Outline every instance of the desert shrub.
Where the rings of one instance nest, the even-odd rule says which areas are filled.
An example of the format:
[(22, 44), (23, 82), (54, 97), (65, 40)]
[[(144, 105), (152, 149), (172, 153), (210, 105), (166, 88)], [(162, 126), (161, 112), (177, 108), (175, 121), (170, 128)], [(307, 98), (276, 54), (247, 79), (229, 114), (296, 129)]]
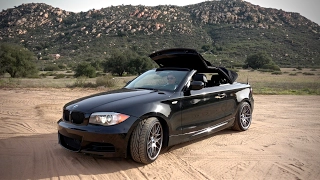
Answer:
[(72, 87), (83, 87), (86, 82), (86, 77), (78, 77), (74, 83), (74, 84), (70, 86)]
[(91, 88), (96, 87), (96, 85), (90, 82), (86, 82), (87, 78), (88, 77), (83, 76), (79, 76), (81, 77), (78, 77), (74, 83), (75, 84), (73, 84), (67, 87), (76, 87), (87, 88)]
[(53, 78), (56, 79), (60, 79), (65, 77), (65, 75), (63, 74), (58, 74)]
[(25, 77), (29, 78), (40, 78), (42, 77), (38, 74), (30, 74)]
[(46, 78), (47, 75), (45, 73), (41, 73), (39, 76), (42, 78)]
[(3, 87), (15, 87), (21, 84), (21, 80), (16, 78), (10, 78), (12, 77), (5, 79), (0, 79), (0, 85), (1, 89)]
[(235, 72), (239, 72), (239, 70), (238, 69), (230, 68), (232, 69), (228, 69), (234, 71)]
[(98, 77), (107, 75), (105, 74), (107, 73), (101, 72), (100, 71), (96, 73), (97, 78)]
[(42, 60), (49, 60), (54, 59), (49, 57), (50, 56), (44, 56), (43, 55)]
[(281, 75), (283, 73), (280, 71), (275, 71), (270, 74), (277, 75)]
[(279, 66), (273, 63), (268, 63), (270, 64), (266, 64), (262, 66), (262, 69), (269, 69), (275, 71), (281, 71)]
[(67, 73), (73, 73), (73, 71), (69, 70), (67, 71), (65, 72)]
[(313, 68), (311, 69), (309, 70), (311, 71), (318, 71), (314, 68)]
[(58, 66), (60, 70), (62, 70), (66, 69), (66, 65), (62, 64), (61, 64), (56, 65)]
[(274, 72), (274, 70), (270, 69), (260, 69), (257, 71), (264, 72)]
[(50, 71), (48, 72), (47, 72), (43, 75), (48, 76), (56, 76), (56, 72), (52, 72)]
[(288, 75), (292, 76), (296, 76), (298, 74), (294, 73), (291, 73)]
[(303, 69), (299, 66), (295, 69), (300, 70), (301, 70)]
[(49, 65), (47, 65), (44, 69), (44, 71), (58, 71), (61, 69), (57, 66), (59, 65), (53, 64)]
[(314, 73), (304, 72), (303, 75), (316, 75)]
[(107, 76), (98, 77), (96, 80), (96, 85), (99, 86), (112, 87), (116, 86), (116, 81), (111, 75), (107, 75)]

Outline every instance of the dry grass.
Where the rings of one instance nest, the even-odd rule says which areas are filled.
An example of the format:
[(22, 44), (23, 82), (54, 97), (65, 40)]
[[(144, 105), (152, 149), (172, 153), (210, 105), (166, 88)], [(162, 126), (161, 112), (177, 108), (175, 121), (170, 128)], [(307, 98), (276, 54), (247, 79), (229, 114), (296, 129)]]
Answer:
[[(248, 79), (254, 90), (254, 94), (285, 94), (308, 95), (308, 94), (315, 95), (320, 95), (320, 69), (305, 69), (299, 70), (292, 68), (281, 68), (282, 74), (278, 75), (271, 74), (270, 72), (266, 72), (243, 70), (238, 71), (239, 76), (237, 80), (239, 82), (246, 83)], [(60, 88), (73, 87), (78, 80), (74, 78), (67, 77), (58, 79), (54, 79), (54, 76), (46, 76), (48, 77), (37, 79), (28, 79), (24, 78), (16, 79), (6, 77), (0, 78), (0, 87), (8, 87), (31, 88)], [(134, 76), (129, 76), (127, 77), (114, 77), (116, 84), (112, 89), (122, 88), (126, 83), (134, 78)], [(92, 84), (97, 84), (96, 78), (88, 78), (83, 80), (83, 83)]]
[[(240, 77), (236, 80), (239, 82), (247, 82), (247, 78), (254, 89), (255, 94), (291, 94), (308, 95), (306, 94), (320, 95), (320, 70), (311, 71), (310, 69), (297, 70), (292, 68), (281, 68), (282, 74), (280, 75), (274, 75), (268, 72), (251, 71), (245, 70), (240, 70), (238, 73)], [(315, 75), (304, 75), (308, 73), (312, 73)]]

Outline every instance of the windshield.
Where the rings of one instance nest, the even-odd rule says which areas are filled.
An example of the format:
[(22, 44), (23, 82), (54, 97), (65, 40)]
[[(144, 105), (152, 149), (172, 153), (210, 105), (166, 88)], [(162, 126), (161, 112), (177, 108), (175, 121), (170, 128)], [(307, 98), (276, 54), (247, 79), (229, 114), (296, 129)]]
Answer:
[(189, 71), (183, 70), (158, 70), (154, 69), (146, 72), (141, 75), (128, 84), (125, 88), (134, 89), (142, 89), (163, 90), (168, 90), (172, 91), (176, 89), (183, 79), (185, 78)]

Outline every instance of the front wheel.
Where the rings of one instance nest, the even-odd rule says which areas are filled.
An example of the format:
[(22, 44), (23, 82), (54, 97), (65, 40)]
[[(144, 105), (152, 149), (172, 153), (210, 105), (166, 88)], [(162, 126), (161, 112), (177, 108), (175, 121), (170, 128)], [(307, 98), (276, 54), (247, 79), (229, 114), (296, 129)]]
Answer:
[(137, 162), (147, 164), (152, 162), (156, 160), (161, 150), (163, 141), (163, 130), (161, 124), (157, 118), (149, 118), (139, 122), (139, 123), (133, 132), (130, 143), (130, 152), (133, 160)]
[(250, 104), (246, 102), (242, 102), (239, 106), (239, 108), (235, 118), (235, 122), (233, 128), (235, 130), (241, 131), (245, 131), (250, 127), (252, 119), (252, 110)]

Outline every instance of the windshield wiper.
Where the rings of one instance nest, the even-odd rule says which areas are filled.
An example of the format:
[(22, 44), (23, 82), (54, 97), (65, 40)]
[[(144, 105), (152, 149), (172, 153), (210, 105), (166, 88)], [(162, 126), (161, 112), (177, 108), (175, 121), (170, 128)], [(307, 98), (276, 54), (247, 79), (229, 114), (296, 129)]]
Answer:
[(139, 87), (134, 89), (139, 89), (152, 90), (158, 92), (156, 91), (160, 91), (158, 89), (150, 88), (143, 87)]

